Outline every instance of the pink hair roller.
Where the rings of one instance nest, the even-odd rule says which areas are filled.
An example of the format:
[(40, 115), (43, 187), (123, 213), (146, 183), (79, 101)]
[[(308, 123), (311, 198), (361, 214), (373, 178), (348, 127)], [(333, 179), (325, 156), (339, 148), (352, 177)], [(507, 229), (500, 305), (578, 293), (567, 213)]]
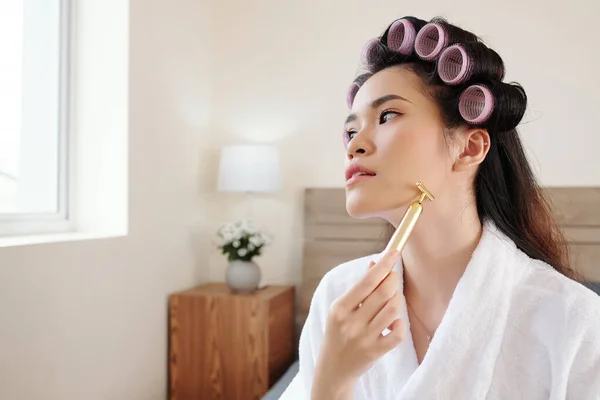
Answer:
[(486, 87), (482, 85), (472, 85), (463, 91), (459, 100), (459, 111), (464, 120), (469, 123), (474, 125), (481, 124), (487, 121), (492, 114), (495, 106), (495, 100), (491, 91)]
[(378, 38), (374, 38), (370, 40), (364, 45), (364, 46), (361, 53), (361, 59), (364, 64), (369, 64), (369, 61), (373, 59), (376, 53), (378, 45), (379, 45), (379, 40)]
[(417, 35), (415, 27), (412, 22), (406, 19), (399, 19), (393, 23), (389, 30), (387, 37), (387, 46), (391, 49), (403, 55), (410, 55), (413, 51), (415, 40)]
[(449, 40), (448, 33), (444, 27), (437, 23), (429, 23), (422, 28), (417, 35), (415, 41), (415, 51), (421, 58), (427, 61), (431, 61), (435, 59), (446, 46)]
[(440, 78), (447, 84), (459, 84), (464, 82), (470, 78), (473, 72), (474, 66), (472, 61), (465, 50), (462, 45), (453, 45), (445, 49), (440, 56), (437, 67)]
[(439, 77), (446, 83), (451, 85), (455, 85), (464, 83), (470, 79), (479, 76), (485, 76), (495, 79), (502, 80), (504, 76), (504, 71), (503, 62), (500, 56), (494, 51), (490, 49), (482, 43), (472, 42), (451, 45), (443, 50), (438, 59), (437, 69)]

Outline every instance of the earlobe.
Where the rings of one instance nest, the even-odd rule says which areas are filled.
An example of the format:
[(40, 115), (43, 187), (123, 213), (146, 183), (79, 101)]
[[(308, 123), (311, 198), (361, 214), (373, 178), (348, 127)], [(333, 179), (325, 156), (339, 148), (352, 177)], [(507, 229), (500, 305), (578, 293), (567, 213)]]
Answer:
[(460, 147), (458, 157), (455, 161), (454, 166), (454, 171), (461, 171), (471, 169), (472, 167), (476, 167), (483, 162), (490, 148), (490, 139), (489, 134), (486, 130), (478, 129), (471, 129), (465, 131), (459, 141)]

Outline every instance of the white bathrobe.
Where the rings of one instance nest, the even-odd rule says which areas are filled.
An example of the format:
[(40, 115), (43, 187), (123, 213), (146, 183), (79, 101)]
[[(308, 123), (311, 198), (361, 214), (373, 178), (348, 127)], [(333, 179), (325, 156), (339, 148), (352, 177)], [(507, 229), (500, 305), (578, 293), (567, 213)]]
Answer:
[[(354, 399), (384, 400), (409, 399), (429, 400), (436, 399), (467, 400), (471, 399), (526, 400), (600, 399), (600, 297), (582, 285), (563, 276), (544, 263), (531, 259), (515, 247), (514, 243), (491, 223), (485, 222), (482, 237), (458, 285), (422, 363), (418, 364), (409, 327), (405, 301), (399, 316), (407, 322), (405, 340), (378, 360), (355, 384)], [(305, 400), (310, 398), (314, 368), (324, 336), (327, 314), (332, 301), (342, 295), (365, 274), (370, 260), (380, 258), (380, 254), (354, 260), (340, 265), (327, 273), (315, 291), (307, 320), (301, 334), (299, 350), (299, 371), (280, 399), (285, 400)], [(401, 260), (394, 268), (403, 277)]]

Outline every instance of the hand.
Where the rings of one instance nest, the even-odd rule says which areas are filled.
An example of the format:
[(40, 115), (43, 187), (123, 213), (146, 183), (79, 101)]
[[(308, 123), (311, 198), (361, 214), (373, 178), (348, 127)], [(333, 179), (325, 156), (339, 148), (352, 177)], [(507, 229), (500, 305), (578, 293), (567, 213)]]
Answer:
[[(401, 293), (399, 293), (399, 278), (396, 272), (391, 271), (399, 256), (396, 250), (383, 255), (378, 263), (371, 262), (365, 276), (352, 287), (345, 294), (334, 301), (329, 311), (324, 338), (316, 365), (312, 393), (312, 400), (325, 398), (330, 399), (352, 398), (352, 390), (356, 381), (376, 360), (395, 347), (403, 340), (403, 322), (397, 317), (401, 303)], [(386, 328), (391, 331), (385, 336), (381, 334)]]

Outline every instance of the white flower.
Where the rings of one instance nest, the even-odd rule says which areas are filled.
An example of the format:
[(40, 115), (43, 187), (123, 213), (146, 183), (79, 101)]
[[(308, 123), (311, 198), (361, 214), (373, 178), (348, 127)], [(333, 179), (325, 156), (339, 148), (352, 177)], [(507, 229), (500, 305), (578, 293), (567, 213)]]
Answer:
[(257, 236), (251, 236), (249, 239), (250, 244), (257, 247), (261, 245), (262, 244), (260, 240)]
[(220, 231), (224, 233), (229, 232), (230, 232), (234, 229), (233, 228), (232, 224), (228, 223), (221, 225)]
[(233, 237), (238, 240), (242, 238), (245, 235), (243, 229), (240, 227), (236, 227), (233, 232)]
[[(236, 249), (239, 256), (242, 257), (249, 253), (261, 248), (263, 246), (270, 243), (270, 238), (261, 232), (256, 227), (251, 220), (245, 219), (237, 222), (224, 223), (218, 230), (218, 235), (220, 238), (220, 246), (222, 247), (230, 245)], [(247, 240), (248, 244), (242, 248), (242, 242)]]
[(224, 232), (222, 235), (224, 242), (226, 243), (230, 242), (233, 238), (230, 232)]
[(247, 233), (251, 235), (257, 233), (257, 229), (249, 219), (247, 222), (246, 220), (244, 227)]
[(243, 230), (243, 225), (241, 221), (239, 221), (234, 224), (233, 229), (237, 232), (239, 232)]

